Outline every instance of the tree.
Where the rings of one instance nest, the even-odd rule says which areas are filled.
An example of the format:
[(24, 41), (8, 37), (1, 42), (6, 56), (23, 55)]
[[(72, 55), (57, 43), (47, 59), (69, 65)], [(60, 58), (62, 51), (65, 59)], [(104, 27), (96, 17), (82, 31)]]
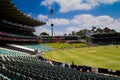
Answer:
[(49, 36), (49, 34), (45, 32), (43, 32), (39, 35), (48, 36)]
[(90, 33), (99, 33), (97, 34), (102, 33), (109, 33), (107, 34), (112, 33), (118, 33), (113, 29), (111, 29), (107, 27), (103, 28), (105, 29), (99, 28), (97, 28), (93, 26), (91, 30), (85, 29), (81, 30), (77, 32), (73, 31), (71, 32), (73, 33), (69, 34), (70, 36), (72, 34), (73, 36), (75, 34), (79, 36), (83, 39), (90, 38), (88, 37), (92, 34)]
[(72, 35), (76, 35), (75, 31), (72, 31)]
[(117, 32), (113, 29), (112, 28), (111, 33), (115, 33)]
[(97, 28), (96, 32), (99, 33), (103, 33), (103, 30), (101, 28)]
[(111, 31), (112, 30), (107, 27), (106, 27), (102, 30), (106, 33), (110, 33)]
[(66, 32), (64, 35), (65, 36), (67, 36)]
[(81, 38), (86, 38), (86, 34), (90, 32), (90, 31), (86, 29), (82, 29), (84, 30), (81, 30), (77, 32), (76, 31), (76, 35), (81, 36)]

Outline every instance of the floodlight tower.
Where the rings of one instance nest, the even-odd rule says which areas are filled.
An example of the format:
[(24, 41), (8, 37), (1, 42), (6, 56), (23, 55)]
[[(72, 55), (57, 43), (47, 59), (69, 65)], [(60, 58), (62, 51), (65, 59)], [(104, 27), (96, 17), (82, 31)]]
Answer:
[(54, 26), (52, 18), (53, 12), (53, 8), (51, 6), (50, 10), (51, 20), (51, 34), (53, 37), (53, 26)]

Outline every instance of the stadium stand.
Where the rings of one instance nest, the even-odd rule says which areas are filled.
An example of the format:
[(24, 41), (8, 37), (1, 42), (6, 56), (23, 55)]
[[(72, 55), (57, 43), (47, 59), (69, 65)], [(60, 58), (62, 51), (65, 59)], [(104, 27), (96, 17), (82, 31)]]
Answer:
[(93, 34), (91, 38), (91, 43), (96, 44), (104, 45), (113, 44), (120, 44), (120, 33), (105, 33), (103, 34)]
[[(65, 68), (57, 66), (52, 66), (51, 64), (44, 62), (41, 61), (41, 60), (34, 57), (28, 56), (24, 57), (26, 56), (12, 56), (6, 55), (8, 56), (4, 56), (4, 60), (3, 58), (0, 58), (1, 65), (0, 68), (1, 69), (0, 72), (6, 77), (9, 79), (15, 80), (13, 79), (20, 80), (48, 80), (119, 80), (120, 78), (111, 76), (107, 76), (100, 74), (91, 73), (81, 72), (77, 70), (70, 68)], [(1, 77), (4, 78), (3, 76)]]
[(6, 44), (8, 45), (2, 45), (1, 47), (3, 48), (15, 50), (21, 52), (29, 53), (29, 54), (33, 55), (34, 54), (34, 50), (33, 49), (29, 49), (18, 47), (13, 46), (10, 44)]
[(42, 42), (45, 43), (59, 42), (73, 43), (78, 43), (82, 41), (79, 41), (79, 36), (76, 36), (72, 35), (70, 36), (41, 36)]
[[(33, 34), (34, 30), (34, 26), (43, 25), (46, 23), (42, 22), (41, 22), (29, 17), (16, 8), (12, 2), (10, 1), (12, 0), (0, 0), (0, 80), (120, 80), (120, 77), (108, 76), (102, 74), (98, 74), (90, 72), (89, 73), (85, 72), (80, 72), (80, 71), (73, 68), (69, 68), (69, 65), (65, 64), (65, 67), (62, 67), (63, 64), (61, 63), (49, 61), (48, 59), (44, 59), (43, 57), (39, 58), (32, 55), (29, 55), (35, 50), (39, 50), (44, 52), (52, 50), (53, 49), (42, 44), (36, 44), (34, 43), (39, 43), (41, 42), (41, 38), (36, 36)], [(20, 44), (25, 47), (28, 47), (26, 48), (20, 47), (14, 45), (14, 46), (12, 45), (13, 43)], [(50, 41), (54, 39), (52, 38), (50, 38)], [(28, 48), (32, 48), (34, 50), (28, 49)], [(69, 37), (66, 38), (69, 40)], [(76, 41), (76, 36), (75, 39)], [(8, 44), (9, 42), (9, 46)], [(33, 44), (30, 44), (31, 43)], [(119, 71), (118, 72), (119, 74)]]
[(51, 47), (46, 46), (43, 44), (24, 44), (21, 46), (23, 46), (34, 49), (34, 50), (38, 50), (44, 52), (50, 51), (53, 50)]
[(0, 49), (0, 55), (2, 56), (6, 55), (13, 56), (24, 56), (22, 55), (26, 56), (29, 56), (29, 54), (25, 53), (12, 50), (1, 48)]
[(12, 2), (10, 1), (12, 0), (0, 0), (0, 42), (5, 43), (36, 43), (41, 42), (40, 38), (34, 35), (33, 33), (35, 30), (34, 31), (34, 26), (43, 25), (46, 23), (42, 22), (41, 22), (29, 17), (16, 8)]

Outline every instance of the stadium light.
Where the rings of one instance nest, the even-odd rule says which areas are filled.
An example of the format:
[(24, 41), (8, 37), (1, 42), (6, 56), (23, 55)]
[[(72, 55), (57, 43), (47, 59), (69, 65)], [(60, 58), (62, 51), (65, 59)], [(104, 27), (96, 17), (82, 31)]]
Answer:
[(54, 23), (53, 25), (52, 15), (54, 12), (53, 8), (50, 9), (51, 21), (51, 34), (53, 37), (53, 29)]

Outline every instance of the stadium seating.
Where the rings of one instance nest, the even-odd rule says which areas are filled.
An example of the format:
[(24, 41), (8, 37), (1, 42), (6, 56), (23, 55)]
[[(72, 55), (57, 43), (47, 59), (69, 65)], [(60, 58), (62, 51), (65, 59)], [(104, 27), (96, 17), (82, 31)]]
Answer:
[(8, 56), (6, 55), (13, 56), (31, 56), (29, 54), (22, 52), (15, 51), (6, 49), (0, 48), (0, 56)]
[(1, 21), (0, 22), (0, 27), (1, 25), (0, 30), (1, 30), (0, 33), (0, 41), (1, 39), (3, 43), (4, 40), (5, 43), (9, 43), (7, 42), (12, 43), (18, 43), (16, 42), (20, 43), (25, 42), (31, 42), (29, 43), (33, 42), (36, 42), (37, 43), (39, 39), (39, 38), (35, 36), (32, 32), (34, 31), (34, 29), (30, 27), (28, 29), (27, 25), (26, 27), (21, 27), (16, 25), (12, 25), (12, 23), (9, 24), (6, 22), (3, 21), (5, 20)]
[(25, 35), (19, 34), (15, 33), (17, 34), (13, 33), (15, 34), (4, 32), (0, 32), (0, 35), (2, 35), (6, 36), (20, 38), (18, 37), (23, 38), (29, 38), (27, 39), (31, 38), (29, 39), (38, 38), (36, 36), (31, 34), (32, 35)]
[[(42, 62), (41, 60), (36, 58), (37, 57), (27, 56), (12, 56), (6, 55), (8, 56), (3, 56), (4, 58), (4, 60), (1, 56), (0, 59), (0, 71), (1, 75), (0, 73), (0, 78), (7, 78), (4, 80), (8, 79), (7, 80), (35, 80), (118, 80), (120, 79), (119, 77), (107, 76), (100, 74), (91, 73), (81, 72), (77, 70), (70, 68), (65, 68), (57, 66), (53, 66), (50, 64), (46, 62)], [(4, 66), (6, 68), (3, 68), (3, 64)]]
[(28, 44), (24, 45), (26, 44), (22, 45), (22, 46), (34, 49), (35, 50), (39, 50), (45, 52), (53, 50), (52, 49), (52, 48), (49, 47), (44, 45), (45, 44), (29, 44), (31, 45)]

